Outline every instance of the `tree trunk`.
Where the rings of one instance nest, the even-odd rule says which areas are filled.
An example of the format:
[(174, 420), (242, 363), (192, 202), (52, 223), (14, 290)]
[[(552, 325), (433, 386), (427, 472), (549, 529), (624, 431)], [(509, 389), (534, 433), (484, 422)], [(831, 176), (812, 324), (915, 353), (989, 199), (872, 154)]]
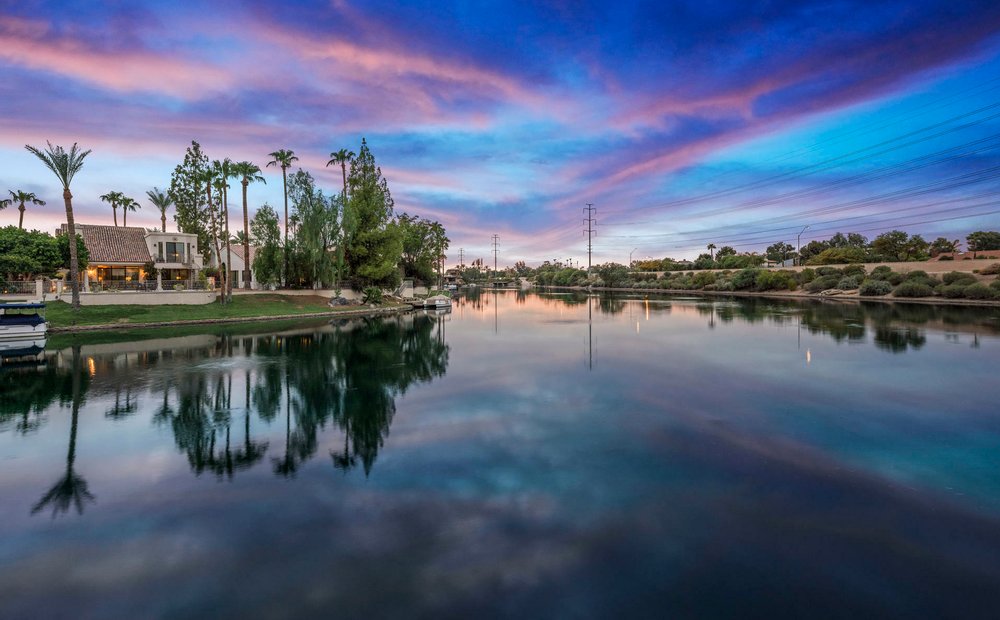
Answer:
[(284, 230), (285, 234), (284, 251), (284, 271), (282, 281), (285, 287), (287, 288), (288, 273), (289, 268), (288, 251), (288, 207), (287, 184), (287, 166), (282, 165), (284, 200)]
[(225, 283), (228, 276), (227, 269), (222, 269), (221, 258), (221, 248), (218, 239), (217, 229), (218, 225), (211, 199), (211, 185), (210, 181), (207, 185), (208, 209), (210, 214), (211, 220), (213, 243), (215, 247), (217, 263), (217, 267), (219, 267), (220, 300), (220, 304), (224, 305), (226, 301), (225, 294)]
[(65, 204), (67, 223), (67, 232), (69, 241), (70, 263), (70, 279), (72, 298), (72, 308), (77, 311), (80, 306), (79, 266), (76, 237), (75, 225), (72, 207), (72, 195), (69, 188), (65, 186), (63, 195)]
[(117, 221), (117, 207), (114, 205), (112, 205), (113, 211), (114, 222), (114, 226), (116, 227), (118, 226)]
[(123, 222), (122, 226), (124, 227), (127, 226), (127, 213), (128, 209), (124, 207), (123, 208)]
[(225, 244), (227, 253), (226, 270), (227, 268), (226, 287), (226, 297), (227, 303), (232, 301), (232, 292), (231, 269), (231, 249), (228, 204), (228, 191), (224, 184), (223, 189), (223, 204), (225, 223)]
[(251, 270), (249, 246), (248, 209), (247, 191), (248, 185), (248, 181), (245, 177), (242, 182), (243, 192), (243, 205), (244, 237), (243, 243), (244, 253), (244, 289), (251, 290)]
[(165, 233), (165, 220), (166, 222), (165, 214), (165, 210), (161, 215), (161, 231)]
[(23, 201), (21, 201), (19, 207), (19, 223), (18, 225), (19, 229), (23, 230), (23, 217), (25, 210), (25, 206)]

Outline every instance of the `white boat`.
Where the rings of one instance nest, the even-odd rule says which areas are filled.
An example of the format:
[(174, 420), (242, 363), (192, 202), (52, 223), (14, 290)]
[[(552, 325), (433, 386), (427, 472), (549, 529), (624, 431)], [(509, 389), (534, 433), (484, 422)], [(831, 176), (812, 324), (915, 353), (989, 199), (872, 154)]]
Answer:
[(40, 340), (44, 340), (47, 329), (47, 325), (44, 316), (45, 303), (10, 303), (8, 304), (0, 304), (0, 343), (7, 342), (18, 342)]
[(452, 304), (451, 298), (445, 295), (435, 295), (424, 300), (424, 307), (441, 308), (449, 308)]

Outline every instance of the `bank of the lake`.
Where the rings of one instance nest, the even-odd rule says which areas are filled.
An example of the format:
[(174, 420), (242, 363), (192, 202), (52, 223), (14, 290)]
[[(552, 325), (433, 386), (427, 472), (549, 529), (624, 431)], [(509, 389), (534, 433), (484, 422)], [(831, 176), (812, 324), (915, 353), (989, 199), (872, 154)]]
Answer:
[(812, 300), (821, 301), (828, 300), (938, 305), (947, 306), (956, 305), (982, 307), (1000, 307), (1000, 299), (986, 300), (955, 299), (940, 297), (904, 298), (889, 296), (861, 296), (855, 291), (828, 295), (809, 293), (798, 291), (719, 291), (643, 288), (571, 287), (538, 287), (538, 290), (567, 290), (585, 292), (632, 293), (666, 295), (692, 295), (710, 297), (771, 298), (793, 300)]
[(329, 307), (327, 298), (315, 296), (268, 294), (234, 296), (231, 304), (222, 305), (216, 302), (202, 306), (136, 305), (83, 306), (74, 312), (70, 304), (60, 301), (47, 303), (46, 314), (50, 332), (70, 332), (139, 327), (155, 327), (236, 323), (273, 320), (355, 316), (404, 312), (410, 309), (408, 305), (358, 306)]

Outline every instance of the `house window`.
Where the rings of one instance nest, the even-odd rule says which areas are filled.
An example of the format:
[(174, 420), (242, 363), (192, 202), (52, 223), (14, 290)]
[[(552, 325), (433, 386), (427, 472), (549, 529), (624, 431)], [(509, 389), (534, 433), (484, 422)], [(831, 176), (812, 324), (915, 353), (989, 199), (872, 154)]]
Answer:
[(176, 242), (166, 242), (166, 249), (165, 262), (169, 262), (184, 263), (184, 244)]
[(158, 242), (157, 245), (157, 260), (160, 262), (164, 262), (163, 242)]

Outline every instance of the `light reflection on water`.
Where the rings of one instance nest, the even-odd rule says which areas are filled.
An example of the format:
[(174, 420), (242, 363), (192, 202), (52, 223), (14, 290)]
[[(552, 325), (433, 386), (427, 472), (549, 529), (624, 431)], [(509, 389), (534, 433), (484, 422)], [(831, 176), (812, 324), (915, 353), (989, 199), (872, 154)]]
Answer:
[(334, 605), (346, 615), (536, 615), (687, 614), (870, 614), (984, 613), (1000, 582), (1000, 426), (992, 388), (1000, 347), (997, 310), (897, 305), (487, 292), (460, 297), (451, 313), (182, 333), (164, 330), (50, 340), (46, 367), (0, 371), (0, 616), (316, 615)]

